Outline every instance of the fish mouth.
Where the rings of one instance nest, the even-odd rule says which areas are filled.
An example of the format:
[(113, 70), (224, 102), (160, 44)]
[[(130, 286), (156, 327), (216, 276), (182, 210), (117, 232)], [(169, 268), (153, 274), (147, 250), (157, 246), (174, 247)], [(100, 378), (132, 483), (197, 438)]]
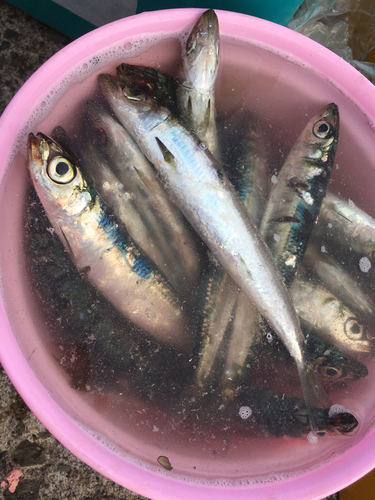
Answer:
[(324, 119), (330, 122), (332, 126), (336, 128), (339, 122), (339, 111), (338, 106), (334, 103), (330, 103), (324, 108), (323, 109), (323, 115)]
[(29, 165), (31, 161), (32, 162), (41, 162), (42, 158), (40, 150), (40, 143), (41, 141), (39, 137), (34, 135), (33, 133), (29, 133), (27, 142), (27, 146), (29, 159)]
[(198, 32), (208, 33), (207, 37), (210, 44), (218, 45), (219, 41), (219, 27), (217, 15), (213, 9), (208, 9), (210, 10), (205, 11), (197, 22), (192, 30), (192, 33)]

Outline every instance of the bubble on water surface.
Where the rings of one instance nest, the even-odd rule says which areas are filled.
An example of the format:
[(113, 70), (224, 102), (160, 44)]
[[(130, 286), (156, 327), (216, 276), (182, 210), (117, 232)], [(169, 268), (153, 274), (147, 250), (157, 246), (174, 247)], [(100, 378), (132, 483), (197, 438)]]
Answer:
[(251, 415), (252, 413), (252, 411), (249, 406), (242, 406), (239, 411), (239, 416), (244, 420), (248, 419)]
[(359, 266), (361, 271), (366, 273), (372, 268), (370, 260), (366, 257), (362, 257), (359, 262)]
[(337, 414), (344, 413), (352, 413), (342, 405), (336, 404), (335, 404), (330, 407), (328, 415), (329, 417), (330, 418)]
[(318, 442), (318, 436), (312, 431), (310, 431), (306, 436), (308, 441), (312, 444), (314, 444)]

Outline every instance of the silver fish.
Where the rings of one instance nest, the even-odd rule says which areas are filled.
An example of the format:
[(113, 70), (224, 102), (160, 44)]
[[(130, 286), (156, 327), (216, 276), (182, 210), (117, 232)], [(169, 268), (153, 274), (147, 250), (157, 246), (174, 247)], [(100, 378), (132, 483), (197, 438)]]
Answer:
[(198, 137), (208, 148), (218, 160), (220, 156), (220, 150), (217, 135), (215, 97), (214, 89), (218, 71), (220, 43), (218, 18), (213, 9), (204, 12), (192, 28), (182, 54), (182, 62), (179, 75), (180, 85), (178, 89), (178, 98), (180, 114), (186, 125), (194, 130)]
[[(297, 364), (307, 407), (311, 409), (319, 395), (315, 392), (318, 385), (314, 372), (305, 362), (303, 351), (304, 338), (293, 306), (280, 274), (276, 268), (270, 253), (255, 225), (249, 217), (243, 204), (210, 152), (202, 147), (200, 141), (183, 126), (167, 109), (160, 106), (155, 100), (151, 100), (138, 88), (128, 88), (126, 84), (117, 82), (110, 75), (102, 74), (99, 78), (99, 85), (120, 121), (134, 137), (141, 149), (158, 171), (161, 179), (172, 200), (180, 209), (224, 268), (248, 296), (258, 310), (284, 342)], [(324, 393), (322, 405), (329, 404)], [(315, 421), (312, 414), (312, 427)]]
[[(145, 157), (129, 134), (115, 118), (101, 106), (93, 101), (87, 101), (85, 107), (87, 117), (86, 126), (87, 141), (93, 142), (98, 150), (102, 152), (114, 174), (122, 183), (129, 199), (118, 199), (119, 204), (124, 203), (138, 211), (138, 215), (134, 216), (133, 209), (127, 220), (134, 217), (133, 225), (136, 220), (142, 219), (144, 230), (148, 231), (147, 248), (137, 239), (138, 243), (162, 271), (177, 291), (189, 289), (197, 280), (200, 273), (201, 263), (196, 238), (189, 229), (183, 216), (171, 202), (167, 194), (157, 178), (157, 174), (151, 164)], [(124, 214), (127, 208), (117, 207)], [(106, 185), (106, 195), (110, 188)], [(98, 177), (104, 173), (97, 172)]]
[(277, 177), (277, 182), (272, 189), (263, 216), (260, 230), (274, 257), (284, 279), (286, 286), (289, 287), (302, 259), (325, 194), (336, 151), (339, 127), (339, 114), (337, 105), (331, 103), (318, 112), (308, 123), (300, 135), (284, 163)]
[(29, 169), (34, 186), (50, 221), (78, 269), (121, 312), (139, 326), (158, 339), (164, 341), (184, 350), (190, 350), (192, 346), (192, 332), (190, 323), (166, 280), (143, 254), (139, 252), (123, 225), (111, 215), (93, 188), (88, 185), (79, 168), (58, 144), (39, 132), (36, 137), (30, 133), (28, 141)]
[(318, 332), (323, 339), (337, 346), (345, 352), (354, 354), (362, 352), (367, 353), (375, 351), (375, 337), (372, 336), (361, 319), (340, 300), (313, 279), (306, 270), (301, 268), (290, 289), (293, 302), (296, 308), (298, 314), (305, 323)]

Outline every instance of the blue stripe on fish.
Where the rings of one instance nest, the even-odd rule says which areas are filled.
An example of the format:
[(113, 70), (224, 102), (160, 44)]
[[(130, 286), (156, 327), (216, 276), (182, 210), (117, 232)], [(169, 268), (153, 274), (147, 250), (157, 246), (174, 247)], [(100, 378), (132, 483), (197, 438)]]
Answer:
[[(153, 268), (148, 258), (138, 253), (134, 254), (134, 248), (125, 227), (123, 225), (119, 225), (114, 215), (103, 209), (101, 212), (102, 214), (98, 224), (110, 235), (114, 245), (118, 245), (124, 249), (124, 250), (133, 255), (134, 259), (129, 261), (132, 268), (139, 276), (145, 279), (149, 278), (153, 272)], [(103, 204), (102, 208), (104, 208)]]

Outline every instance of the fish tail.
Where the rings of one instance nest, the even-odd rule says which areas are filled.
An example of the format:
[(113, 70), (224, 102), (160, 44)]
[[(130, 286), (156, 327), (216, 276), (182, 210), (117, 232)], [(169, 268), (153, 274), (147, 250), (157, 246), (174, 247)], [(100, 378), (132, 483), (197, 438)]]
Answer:
[(317, 408), (329, 410), (332, 404), (322, 384), (318, 378), (311, 363), (307, 363), (302, 366), (298, 366), (298, 369), (302, 387), (303, 394), (307, 411), (309, 416), (310, 426), (313, 432), (319, 435), (325, 434), (328, 430), (328, 422), (325, 418), (323, 420), (319, 418), (320, 413), (316, 411)]

